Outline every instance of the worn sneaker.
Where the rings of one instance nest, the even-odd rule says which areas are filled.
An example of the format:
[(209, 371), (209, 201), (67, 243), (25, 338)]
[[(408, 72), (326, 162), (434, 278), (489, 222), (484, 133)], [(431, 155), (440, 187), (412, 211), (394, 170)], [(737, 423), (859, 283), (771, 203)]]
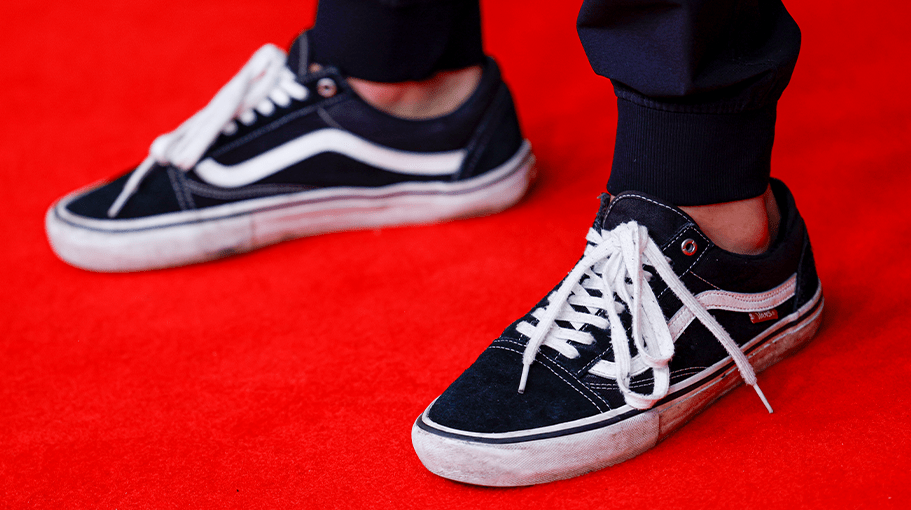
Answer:
[(782, 215), (778, 238), (764, 255), (741, 256), (717, 248), (684, 212), (657, 199), (630, 191), (605, 202), (589, 234), (584, 256), (561, 284), (528, 314), (513, 324), (418, 418), (412, 430), (413, 445), (424, 466), (440, 476), (472, 484), (498, 486), (528, 485), (573, 477), (632, 458), (650, 448), (742, 381), (753, 386), (771, 412), (754, 375), (799, 348), (813, 336), (820, 322), (823, 301), (806, 228), (786, 187), (777, 181), (772, 184)]
[(512, 99), (494, 61), (487, 60), (478, 89), (455, 112), (429, 120), (404, 120), (376, 110), (355, 94), (339, 71), (329, 65), (310, 73), (305, 33), (293, 44), (288, 56), (272, 44), (261, 48), (207, 106), (175, 130), (156, 139), (145, 162), (117, 180), (73, 193), (56, 202), (46, 214), (46, 229), (51, 246), (60, 258), (75, 266), (96, 271), (134, 271), (195, 263), (245, 251), (283, 240), (334, 231), (432, 222), (491, 213), (507, 208), (522, 198), (533, 176), (534, 159), (528, 142), (522, 139)]

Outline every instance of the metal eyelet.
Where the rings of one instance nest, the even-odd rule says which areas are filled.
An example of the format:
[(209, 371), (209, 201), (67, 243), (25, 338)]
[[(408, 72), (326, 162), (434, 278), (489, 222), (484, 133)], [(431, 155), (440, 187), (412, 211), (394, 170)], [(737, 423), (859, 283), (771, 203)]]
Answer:
[(681, 246), (681, 249), (684, 254), (688, 256), (691, 256), (695, 254), (698, 248), (696, 243), (693, 239), (689, 239), (684, 240)]
[(318, 80), (316, 88), (318, 94), (324, 98), (328, 98), (334, 96), (337, 92), (337, 86), (335, 82), (330, 78), (323, 78)]

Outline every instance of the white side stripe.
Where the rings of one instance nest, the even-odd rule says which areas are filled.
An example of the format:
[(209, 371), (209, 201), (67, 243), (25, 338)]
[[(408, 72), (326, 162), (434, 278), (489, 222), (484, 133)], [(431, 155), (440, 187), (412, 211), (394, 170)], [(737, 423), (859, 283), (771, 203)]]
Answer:
[[(796, 291), (796, 273), (784, 283), (775, 288), (763, 293), (740, 293), (718, 290), (706, 291), (696, 296), (697, 301), (708, 310), (715, 309), (747, 313), (765, 311), (777, 307), (795, 295)], [(686, 307), (682, 307), (668, 322), (668, 328), (674, 341), (678, 339), (695, 318), (694, 314)], [(601, 377), (614, 378), (617, 371), (614, 363), (606, 360), (600, 360), (590, 369), (590, 373)], [(636, 356), (631, 363), (630, 375), (635, 376), (649, 369), (640, 356)]]
[[(741, 312), (745, 313), (766, 311), (778, 306), (794, 296), (796, 292), (796, 274), (777, 287), (766, 292), (747, 294), (718, 290), (706, 291), (696, 296), (698, 302), (708, 309), (714, 309)], [(683, 306), (671, 319), (668, 324), (672, 337), (676, 340), (694, 319), (694, 315)]]
[(209, 184), (227, 188), (234, 188), (249, 185), (315, 155), (328, 152), (341, 154), (366, 164), (396, 173), (413, 175), (432, 176), (450, 175), (458, 171), (466, 155), (465, 150), (430, 153), (409, 152), (383, 147), (339, 129), (327, 128), (307, 134), (236, 165), (223, 165), (209, 158), (199, 162), (195, 168), (196, 173)]

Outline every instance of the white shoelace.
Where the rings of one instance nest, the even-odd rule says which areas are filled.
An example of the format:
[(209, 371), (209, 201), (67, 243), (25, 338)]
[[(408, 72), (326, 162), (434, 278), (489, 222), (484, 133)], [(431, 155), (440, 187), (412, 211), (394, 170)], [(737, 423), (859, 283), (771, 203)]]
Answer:
[[(547, 345), (570, 359), (579, 357), (579, 352), (570, 342), (585, 345), (594, 343), (593, 335), (580, 330), (585, 323), (600, 329), (609, 329), (615, 362), (601, 360), (592, 367), (590, 373), (615, 380), (628, 405), (638, 409), (648, 409), (668, 394), (670, 375), (668, 364), (674, 353), (674, 341), (656, 297), (647, 282), (653, 276), (643, 269), (644, 264), (652, 266), (685, 307), (713, 334), (733, 359), (745, 382), (752, 386), (770, 413), (772, 409), (757, 383), (755, 373), (745, 355), (724, 329), (697, 300), (676, 275), (658, 246), (648, 235), (647, 228), (632, 221), (602, 233), (591, 229), (586, 237), (589, 243), (582, 258), (555, 292), (550, 295), (546, 306), (531, 313), (539, 321), (534, 325), (525, 321), (516, 326), (519, 333), (529, 337), (523, 356), (523, 369), (518, 391), (524, 393), (530, 367), (541, 345)], [(635, 367), (652, 369), (654, 381), (652, 391), (646, 395), (630, 389), (630, 379)], [(627, 308), (632, 318), (631, 333), (638, 355), (634, 361), (631, 357), (627, 333), (618, 314)], [(598, 315), (598, 310), (604, 310), (608, 318)], [(585, 312), (576, 311), (572, 306), (583, 307)], [(588, 290), (595, 290), (601, 296), (593, 296)], [(564, 327), (556, 321), (567, 323), (572, 327)]]
[(256, 121), (256, 111), (263, 116), (270, 116), (277, 106), (287, 106), (293, 98), (303, 101), (307, 96), (307, 89), (295, 79), (293, 72), (285, 66), (286, 56), (282, 50), (270, 43), (259, 49), (236, 75), (213, 97), (209, 104), (171, 132), (159, 136), (151, 145), (148, 157), (133, 171), (122, 190), (108, 211), (108, 216), (113, 218), (118, 214), (128, 199), (133, 195), (144, 178), (156, 163), (164, 165), (171, 164), (184, 171), (193, 168), (221, 131), (229, 135), (238, 128), (234, 119), (248, 125)]

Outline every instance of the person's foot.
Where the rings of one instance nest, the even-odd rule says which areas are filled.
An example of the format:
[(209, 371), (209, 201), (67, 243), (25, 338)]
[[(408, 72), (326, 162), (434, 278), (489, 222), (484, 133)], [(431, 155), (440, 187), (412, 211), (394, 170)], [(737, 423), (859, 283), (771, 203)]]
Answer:
[(483, 75), (483, 69), (479, 66), (473, 66), (464, 69), (440, 72), (428, 79), (418, 82), (382, 83), (353, 78), (348, 78), (348, 83), (360, 97), (374, 107), (394, 116), (416, 120), (436, 117), (452, 113), (470, 97), (480, 82)]
[(439, 397), (419, 416), (412, 429), (413, 446), (426, 468), (440, 476), (467, 483), (498, 486), (529, 485), (577, 476), (632, 458), (650, 448), (743, 380), (752, 386), (771, 413), (771, 409), (754, 376), (809, 341), (820, 323), (823, 300), (806, 229), (787, 187), (775, 180), (771, 186), (780, 209), (779, 231), (767, 250), (758, 255), (741, 255), (720, 249), (683, 210), (641, 193), (626, 192), (604, 202), (589, 235), (584, 255), (567, 277), (528, 314), (514, 323)]
[(420, 84), (409, 84), (411, 93), (398, 98), (400, 107), (410, 98), (428, 99), (442, 82), (459, 85), (451, 94), (443, 94), (436, 110), (413, 104), (411, 120), (376, 109), (357, 94), (345, 77), (327, 63), (311, 73), (305, 34), (296, 41), (287, 56), (275, 46), (265, 45), (206, 107), (174, 131), (156, 139), (142, 165), (109, 183), (72, 193), (51, 206), (45, 218), (50, 245), (63, 260), (78, 267), (98, 271), (132, 271), (190, 264), (246, 251), (283, 240), (334, 231), (431, 222), (498, 212), (521, 199), (533, 176), (534, 157), (521, 134), (511, 96), (493, 60), (487, 60), (477, 79), (472, 70), (435, 76), (419, 96)]
[(766, 251), (777, 234), (778, 225), (780, 221), (779, 210), (774, 194), (769, 186), (763, 195), (749, 199), (710, 205), (679, 207), (690, 216), (715, 245), (725, 250), (740, 254), (749, 255), (761, 254)]

